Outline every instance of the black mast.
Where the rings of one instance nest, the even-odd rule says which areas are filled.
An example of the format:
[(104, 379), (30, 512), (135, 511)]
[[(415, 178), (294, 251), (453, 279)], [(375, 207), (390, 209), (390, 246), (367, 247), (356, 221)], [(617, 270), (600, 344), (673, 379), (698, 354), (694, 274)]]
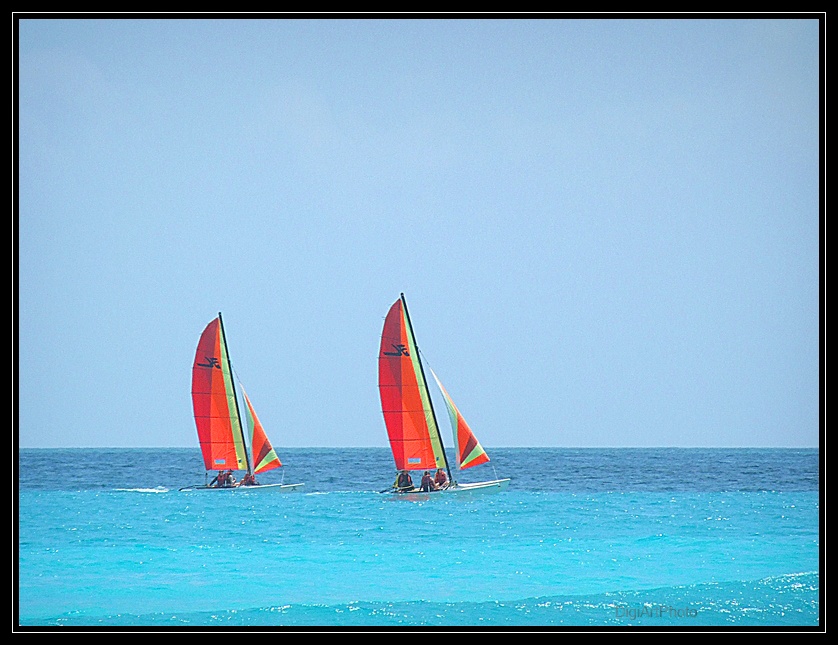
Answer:
[(417, 351), (417, 358), (428, 398), (428, 401), (437, 431), (437, 436), (441, 447), (446, 469), (448, 473), (449, 480), (453, 485), (454, 481), (448, 461), (441, 433), (439, 427), (430, 393), (427, 387), (427, 380), (425, 375), (421, 356), (410, 318), (404, 294), (401, 292), (400, 297), (404, 308), (406, 321), (410, 329), (410, 333)]
[(229, 348), (226, 339), (221, 311), (218, 315), (220, 324), (222, 336), (226, 350), (227, 358), (228, 370), (230, 374), (232, 387), (233, 391), (236, 415), (238, 420), (242, 443), (245, 454), (247, 470), (247, 474), (251, 474), (251, 469), (246, 440), (245, 441), (244, 431), (240, 414), (235, 383), (235, 377), (231, 366)]

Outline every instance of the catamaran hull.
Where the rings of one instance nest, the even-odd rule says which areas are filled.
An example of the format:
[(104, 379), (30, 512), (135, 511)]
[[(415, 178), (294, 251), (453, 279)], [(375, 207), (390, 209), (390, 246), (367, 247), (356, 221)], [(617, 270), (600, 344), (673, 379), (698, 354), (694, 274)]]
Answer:
[(218, 487), (202, 485), (189, 487), (180, 488), (179, 491), (236, 491), (259, 492), (264, 492), (287, 493), (299, 491), (304, 485), (302, 482), (298, 484), (262, 484), (254, 486)]
[(459, 483), (454, 486), (446, 490), (457, 493), (470, 493), (468, 492), (483, 493), (500, 492), (507, 489), (510, 482), (509, 477), (504, 479), (474, 483)]
[(445, 489), (433, 491), (423, 491), (417, 489), (401, 492), (389, 491), (390, 495), (399, 499), (406, 499), (414, 501), (419, 501), (439, 497), (453, 495), (465, 497), (469, 496), (496, 493), (504, 491), (508, 488), (510, 481), (509, 477), (503, 479), (473, 483), (458, 483)]

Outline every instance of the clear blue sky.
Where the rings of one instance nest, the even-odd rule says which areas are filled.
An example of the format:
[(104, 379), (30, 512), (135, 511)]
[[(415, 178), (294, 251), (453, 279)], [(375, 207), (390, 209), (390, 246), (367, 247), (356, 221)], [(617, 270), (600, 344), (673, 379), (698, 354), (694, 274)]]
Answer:
[(23, 19), (19, 24), (19, 302), (19, 446), (197, 446), (190, 394), (192, 360), (201, 330), (222, 311), (233, 364), (280, 455), (284, 446), (387, 446), (377, 387), (377, 349), (384, 316), (401, 291), (405, 292), (421, 350), (490, 454), (493, 446), (621, 447), (626, 446), (817, 446), (819, 437), (820, 223), (819, 180), (819, 23), (813, 19), (268, 20)]

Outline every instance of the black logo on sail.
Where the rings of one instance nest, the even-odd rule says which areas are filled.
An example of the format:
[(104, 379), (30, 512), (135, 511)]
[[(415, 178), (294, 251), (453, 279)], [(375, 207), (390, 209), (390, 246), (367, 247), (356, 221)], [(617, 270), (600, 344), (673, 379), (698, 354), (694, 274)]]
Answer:
[(406, 346), (402, 344), (391, 344), (397, 351), (393, 352), (383, 352), (384, 355), (389, 356), (401, 356), (403, 355), (409, 357), (410, 355), (407, 350)]
[(197, 363), (197, 366), (201, 367), (210, 368), (214, 368), (221, 369), (218, 359), (214, 357), (205, 357), (207, 363)]

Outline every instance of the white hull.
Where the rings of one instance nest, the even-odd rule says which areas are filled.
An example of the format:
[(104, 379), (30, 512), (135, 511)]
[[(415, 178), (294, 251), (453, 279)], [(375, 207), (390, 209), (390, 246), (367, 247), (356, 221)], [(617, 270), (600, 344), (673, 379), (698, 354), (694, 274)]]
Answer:
[(417, 488), (404, 492), (389, 491), (392, 496), (399, 499), (418, 500), (425, 500), (433, 497), (453, 495), (462, 496), (478, 495), (496, 493), (504, 491), (508, 488), (510, 481), (509, 477), (502, 479), (483, 482), (469, 483), (458, 483), (445, 489), (433, 491), (421, 491), (421, 489)]
[(471, 483), (459, 483), (452, 488), (448, 489), (453, 492), (500, 492), (505, 490), (509, 487), (510, 479), (505, 477), (504, 479), (494, 480), (485, 482)]
[(279, 493), (296, 492), (304, 486), (303, 482), (296, 484), (262, 484), (254, 486), (214, 487), (203, 485), (181, 488), (180, 491), (237, 491), (260, 492), (272, 492)]

